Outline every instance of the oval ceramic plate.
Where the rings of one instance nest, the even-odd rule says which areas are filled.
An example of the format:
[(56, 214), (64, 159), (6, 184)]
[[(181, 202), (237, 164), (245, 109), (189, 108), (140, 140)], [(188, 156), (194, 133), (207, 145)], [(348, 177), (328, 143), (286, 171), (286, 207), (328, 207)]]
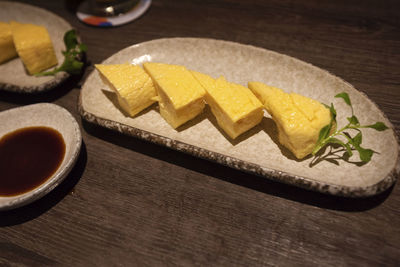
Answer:
[(344, 102), (333, 97), (337, 94), (344, 91), (350, 95), (356, 113), (363, 124), (373, 123), (377, 121), (382, 121), (391, 128), (383, 132), (378, 132), (371, 129), (364, 129), (364, 145), (378, 152), (369, 163), (361, 166), (341, 160), (336, 164), (329, 161), (322, 161), (311, 167), (312, 157), (300, 161), (293, 158), (291, 154), (277, 142), (275, 123), (266, 115), (260, 124), (234, 141), (227, 139), (217, 125), (213, 116), (207, 107), (203, 114), (177, 131), (171, 128), (160, 115), (155, 105), (133, 118), (125, 116), (116, 103), (114, 95), (102, 82), (97, 72), (93, 71), (85, 82), (80, 95), (80, 113), (86, 120), (111, 129), (167, 146), (180, 151), (221, 163), (228, 166), (278, 181), (309, 189), (331, 194), (352, 197), (364, 197), (373, 195), (383, 191), (393, 184), (399, 169), (398, 151), (398, 143), (391, 124), (386, 117), (371, 100), (347, 83), (323, 70), (294, 58), (271, 51), (247, 45), (224, 41), (192, 38), (173, 38), (155, 40), (131, 46), (115, 54), (102, 63), (106, 64), (130, 62), (134, 64), (141, 64), (146, 61), (180, 64), (190, 69), (206, 73), (214, 77), (223, 75), (229, 80), (246, 86), (248, 81), (257, 81), (281, 88), (288, 92), (296, 92), (328, 104), (333, 102), (338, 112), (338, 123), (343, 126), (350, 111)]
[[(0, 20), (3, 22), (8, 22), (12, 20), (23, 23), (30, 23), (44, 26), (48, 31), (53, 44), (57, 59), (60, 65), (63, 61), (64, 57), (61, 51), (66, 49), (63, 40), (64, 33), (72, 28), (72, 26), (60, 17), (50, 12), (40, 8), (25, 4), (13, 2), (0, 2)], [(62, 72), (58, 73), (54, 76), (38, 77), (28, 75), (21, 60), (18, 57), (0, 65), (0, 90), (25, 93), (32, 93), (50, 90), (62, 82), (70, 76), (67, 72)]]
[(0, 138), (6, 134), (21, 128), (36, 126), (44, 126), (52, 128), (58, 131), (63, 137), (66, 147), (64, 159), (55, 173), (45, 182), (31, 191), (15, 196), (0, 196), (0, 210), (4, 210), (18, 207), (29, 203), (40, 198), (52, 190), (63, 181), (74, 165), (78, 157), (82, 140), (79, 126), (74, 117), (65, 109), (57, 105), (48, 103), (40, 103), (7, 110), (0, 113)]

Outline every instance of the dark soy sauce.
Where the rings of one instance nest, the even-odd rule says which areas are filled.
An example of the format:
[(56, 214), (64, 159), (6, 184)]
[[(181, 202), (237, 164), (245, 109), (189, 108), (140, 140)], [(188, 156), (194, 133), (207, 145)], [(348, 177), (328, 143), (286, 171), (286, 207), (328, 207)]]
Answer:
[(53, 128), (39, 126), (41, 127), (30, 127), (22, 128), (4, 135), (0, 140), (0, 196), (13, 196), (21, 194), (31, 190), (37, 187), (43, 183), (54, 174), (62, 162), (65, 155), (65, 144), (62, 135)]

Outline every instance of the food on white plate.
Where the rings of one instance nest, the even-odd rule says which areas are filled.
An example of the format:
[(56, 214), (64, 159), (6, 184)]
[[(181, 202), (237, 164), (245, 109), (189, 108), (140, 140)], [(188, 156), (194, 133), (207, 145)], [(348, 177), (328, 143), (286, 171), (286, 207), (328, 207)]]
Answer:
[(322, 128), (329, 124), (331, 120), (330, 110), (318, 101), (295, 93), (286, 93), (281, 89), (263, 84), (259, 82), (249, 82), (248, 86), (252, 91), (261, 101), (268, 112), (276, 123), (278, 130), (278, 134), (279, 142), (288, 149), (299, 159), (304, 158), (312, 152), (318, 140), (319, 134)]
[(149, 75), (139, 66), (126, 63), (127, 64), (113, 64), (109, 65), (101, 64), (96, 64), (95, 66), (98, 71), (103, 82), (116, 92), (119, 104), (123, 110), (131, 116), (134, 116), (141, 111), (156, 102), (153, 98), (156, 96), (156, 91), (153, 83)]
[(204, 88), (206, 90), (206, 94), (205, 98), (208, 105), (210, 105), (212, 112), (216, 118), (218, 124), (226, 133), (230, 138), (234, 139), (243, 133), (254, 127), (255, 125), (259, 124), (263, 117), (263, 107), (261, 103), (249, 89), (241, 85), (229, 82), (223, 77), (216, 79), (202, 73), (193, 71), (192, 73)]
[(157, 93), (157, 97), (153, 98), (158, 101), (161, 115), (174, 129), (194, 118), (202, 112), (205, 106), (204, 99), (205, 91), (198, 81), (193, 77), (192, 73), (183, 66), (170, 64), (146, 62), (143, 66), (145, 70), (151, 77), (155, 85)]
[(10, 24), (4, 22), (0, 22), (0, 52), (1, 50), (0, 57), (0, 64), (9, 60), (17, 56), (17, 53), (14, 44)]
[(38, 73), (43, 70), (50, 68), (58, 64), (53, 45), (48, 32), (46, 28), (42, 26), (26, 23), (22, 23), (11, 21), (10, 23), (13, 40), (16, 50), (24, 65), (30, 75)]

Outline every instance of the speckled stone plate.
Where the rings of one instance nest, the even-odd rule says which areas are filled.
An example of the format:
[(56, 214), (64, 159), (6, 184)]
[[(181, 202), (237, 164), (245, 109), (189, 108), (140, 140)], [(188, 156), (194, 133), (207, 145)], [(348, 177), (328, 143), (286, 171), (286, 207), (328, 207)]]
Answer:
[[(23, 23), (30, 23), (44, 26), (48, 31), (53, 44), (58, 62), (60, 65), (62, 63), (64, 58), (61, 51), (66, 49), (63, 40), (64, 33), (72, 28), (72, 26), (60, 17), (46, 10), (29, 5), (15, 2), (6, 2), (0, 2), (0, 21), (7, 22), (12, 20)], [(70, 75), (65, 72), (61, 72), (54, 76), (38, 77), (28, 75), (20, 58), (18, 57), (0, 65), (0, 90), (24, 93), (35, 93), (50, 90), (67, 79)]]
[[(60, 184), (72, 169), (78, 157), (80, 151), (82, 139), (80, 129), (78, 124), (74, 117), (65, 109), (57, 105), (49, 103), (40, 103), (7, 110), (0, 112), (0, 138), (9, 133), (22, 128), (38, 126), (50, 127), (56, 130), (62, 135), (65, 145), (65, 154), (63, 160), (55, 173), (39, 186), (25, 193), (14, 196), (0, 196), (0, 210), (6, 210), (16, 208), (30, 203), (44, 196)], [(23, 163), (20, 167), (23, 168)]]
[(187, 153), (274, 180), (308, 189), (330, 194), (349, 197), (366, 197), (382, 192), (394, 183), (399, 171), (399, 146), (392, 125), (382, 111), (365, 95), (346, 82), (323, 70), (294, 58), (271, 51), (247, 45), (218, 40), (190, 38), (173, 38), (155, 40), (131, 46), (106, 59), (103, 63), (108, 64), (126, 63), (141, 64), (146, 61), (181, 64), (193, 70), (200, 71), (215, 77), (223, 75), (229, 80), (246, 86), (248, 81), (259, 81), (274, 86), (282, 88), (288, 92), (296, 92), (328, 104), (333, 102), (338, 112), (338, 125), (344, 125), (351, 111), (341, 99), (334, 99), (335, 94), (345, 91), (350, 95), (354, 107), (355, 113), (364, 125), (378, 121), (382, 121), (391, 128), (383, 132), (367, 129), (363, 131), (363, 145), (378, 152), (368, 164), (359, 165), (357, 156), (350, 157), (351, 163), (340, 159), (336, 162), (325, 160), (313, 165), (313, 159), (309, 157), (303, 160), (297, 160), (283, 147), (278, 143), (276, 126), (267, 113), (259, 125), (233, 141), (228, 139), (217, 125), (213, 116), (208, 108), (199, 117), (176, 130), (172, 129), (158, 113), (158, 107), (154, 105), (133, 118), (127, 116), (119, 109), (115, 96), (107, 86), (103, 84), (97, 72), (93, 71), (85, 82), (80, 95), (79, 106), (82, 117), (90, 122)]

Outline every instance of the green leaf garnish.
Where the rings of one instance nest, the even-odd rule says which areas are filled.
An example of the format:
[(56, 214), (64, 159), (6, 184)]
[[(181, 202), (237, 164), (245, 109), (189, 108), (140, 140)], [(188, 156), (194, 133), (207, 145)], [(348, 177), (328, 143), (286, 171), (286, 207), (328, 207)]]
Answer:
[(355, 146), (360, 146), (362, 142), (362, 135), (360, 131), (353, 139), (352, 137), (352, 142), (350, 142), (354, 145), (353, 146), (357, 147)]
[(365, 149), (361, 147), (356, 147), (357, 151), (359, 152), (360, 160), (363, 162), (369, 162), (371, 159), (374, 152), (373, 150), (369, 149)]
[(372, 128), (378, 131), (383, 131), (389, 128), (382, 122), (376, 122), (375, 124), (371, 125), (364, 126), (364, 128)]
[(353, 115), (353, 116), (347, 118), (350, 124), (358, 126), (359, 125), (359, 121), (357, 117)]
[(65, 47), (66, 45), (66, 50), (69, 51), (75, 48), (75, 47), (78, 43), (76, 34), (75, 30), (71, 30), (66, 32), (63, 39), (64, 39)]
[(79, 43), (76, 32), (77, 31), (73, 29), (68, 31), (64, 35), (64, 42), (66, 47), (66, 51), (61, 51), (64, 56), (64, 62), (60, 66), (53, 69), (53, 70), (41, 72), (34, 75), (37, 76), (47, 76), (54, 75), (59, 72), (64, 71), (68, 73), (73, 75), (80, 74), (83, 68), (84, 64), (82, 61), (83, 54), (87, 51), (87, 47), (85, 44)]
[[(312, 154), (314, 156), (324, 147), (329, 144), (335, 144), (343, 147), (350, 158), (353, 154), (352, 151), (355, 150), (359, 153), (360, 160), (364, 163), (366, 163), (370, 161), (375, 151), (365, 148), (361, 147), (362, 142), (363, 140), (362, 135), (361, 128), (370, 128), (374, 129), (378, 131), (383, 131), (389, 128), (382, 122), (377, 122), (373, 124), (369, 125), (361, 125), (357, 117), (355, 116), (350, 98), (348, 94), (344, 92), (336, 95), (335, 98), (342, 98), (345, 102), (345, 103), (351, 107), (351, 116), (347, 118), (348, 124), (345, 126), (332, 132), (333, 127), (336, 123), (336, 117), (337, 113), (332, 103), (331, 106), (324, 105), (330, 110), (331, 120), (329, 124), (322, 128), (320, 131), (318, 140)], [(357, 134), (353, 137), (349, 134), (348, 130), (357, 131)], [(338, 139), (339, 136), (343, 137), (345, 141)]]
[(334, 96), (337, 98), (341, 98), (344, 99), (345, 103), (350, 106), (352, 106), (351, 101), (347, 93), (343, 92), (341, 93), (340, 93)]
[[(331, 102), (331, 106), (329, 107), (331, 115), (333, 121), (336, 121), (336, 118), (337, 114), (335, 109), (332, 103)], [(332, 124), (332, 121), (331, 122)]]
[(330, 129), (330, 125), (326, 125), (326, 126), (322, 128), (319, 134), (319, 138), (317, 142), (318, 143), (320, 143), (322, 140), (326, 139), (327, 135), (328, 136)]

